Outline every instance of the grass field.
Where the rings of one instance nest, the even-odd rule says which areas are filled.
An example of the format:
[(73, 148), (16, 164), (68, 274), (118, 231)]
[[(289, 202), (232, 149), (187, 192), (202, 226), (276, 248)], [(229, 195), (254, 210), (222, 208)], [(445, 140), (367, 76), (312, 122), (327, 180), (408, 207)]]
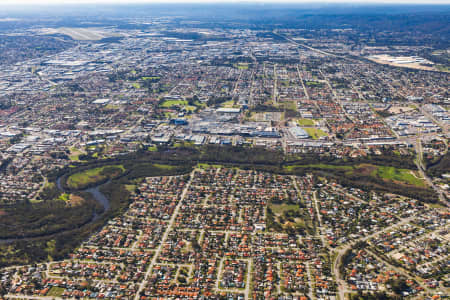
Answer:
[(166, 119), (169, 119), (173, 117), (175, 115), (169, 112), (164, 112), (164, 115)]
[(152, 77), (142, 77), (142, 80), (158, 80), (161, 78), (159, 77), (156, 76)]
[(240, 63), (233, 65), (238, 69), (243, 70), (247, 70), (249, 68), (248, 64), (244, 63)]
[(176, 166), (169, 165), (163, 164), (152, 164), (156, 167), (160, 169), (169, 170), (176, 168)]
[[(186, 110), (192, 112), (196, 110), (197, 108), (197, 107), (193, 105), (189, 105), (188, 101), (184, 100), (167, 100), (160, 104), (160, 107), (165, 108), (183, 107)], [(199, 103), (199, 106), (201, 106), (201, 103)]]
[(314, 126), (315, 124), (315, 122), (311, 119), (307, 119), (301, 118), (303, 119), (300, 119), (296, 122), (301, 126)]
[(53, 286), (49, 291), (47, 294), (47, 296), (52, 297), (61, 297), (65, 289), (60, 287)]
[(353, 170), (353, 167), (351, 166), (340, 166), (336, 165), (318, 164), (309, 164), (307, 165), (295, 165), (285, 166), (284, 169), (291, 171), (296, 168), (307, 168), (326, 169), (334, 169), (345, 170), (349, 171)]
[(377, 177), (386, 180), (397, 182), (400, 184), (404, 184), (413, 185), (419, 187), (426, 187), (426, 182), (415, 173), (413, 174), (414, 170), (405, 169), (401, 169), (393, 167), (387, 166), (380, 166), (369, 164), (362, 164), (351, 166), (320, 164), (310, 164), (306, 165), (296, 165), (284, 166), (285, 171), (292, 171), (298, 168), (310, 168), (328, 170), (342, 170), (347, 171), (346, 174), (351, 175), (359, 174), (362, 176), (368, 176)]
[(229, 100), (231, 101), (227, 101), (220, 104), (222, 105), (219, 106), (226, 108), (240, 107), (238, 106), (240, 105), (235, 105), (234, 102), (234, 100)]
[(134, 192), (137, 186), (135, 185), (128, 184), (126, 185), (125, 186), (126, 190), (130, 192)]
[(185, 108), (187, 111), (191, 111), (192, 112), (196, 110), (196, 107), (191, 105), (186, 105)]
[(170, 108), (174, 106), (187, 106), (188, 104), (189, 103), (185, 100), (165, 100), (160, 106), (164, 108)]
[(274, 214), (279, 215), (283, 214), (286, 211), (292, 210), (295, 211), (300, 211), (300, 209), (299, 205), (293, 204), (270, 204), (269, 206), (272, 210)]
[(321, 86), (322, 84), (321, 82), (313, 81), (307, 81), (306, 84), (308, 86)]
[(215, 164), (199, 163), (198, 163), (197, 167), (202, 169), (215, 168), (222, 168), (223, 166), (224, 165)]
[(72, 161), (79, 161), (79, 154), (73, 154), (69, 156), (69, 159)]
[[(110, 166), (106, 166), (87, 170), (83, 172), (76, 173), (68, 177), (67, 181), (67, 185), (71, 188), (76, 189), (82, 189), (92, 184), (103, 181), (105, 179), (114, 177), (118, 175), (126, 169), (121, 165), (114, 165)], [(113, 167), (113, 171), (106, 174), (105, 169)]]
[(297, 232), (307, 230), (305, 231), (311, 232), (312, 225), (310, 221), (298, 204), (276, 203), (270, 203), (268, 207), (266, 219), (267, 227), (267, 231), (286, 232)]
[(192, 147), (194, 144), (194, 142), (190, 141), (180, 141), (175, 143), (174, 143), (173, 147), (175, 148), (186, 147)]
[(79, 155), (83, 153), (83, 152), (78, 149), (74, 147), (72, 147), (70, 148), (70, 152), (69, 159), (72, 161), (79, 161)]
[(308, 127), (304, 127), (303, 129), (310, 135), (312, 139), (319, 139), (320, 137), (327, 136), (328, 134), (322, 130), (318, 128)]
[(294, 110), (292, 111), (297, 111), (297, 102), (295, 101), (283, 101), (284, 107), (285, 109)]
[(427, 186), (423, 179), (417, 177), (412, 174), (411, 170), (405, 169), (400, 169), (392, 167), (382, 166), (377, 166), (376, 170), (372, 171), (371, 175), (379, 177), (383, 179), (402, 182), (404, 183), (421, 187)]
[(108, 110), (116, 110), (120, 109), (120, 106), (119, 105), (111, 104), (107, 104), (104, 108)]
[(450, 67), (439, 64), (437, 66), (436, 64), (436, 69), (443, 72), (450, 72)]
[(70, 197), (70, 195), (66, 193), (64, 193), (60, 195), (59, 199), (65, 201), (65, 202), (69, 201)]

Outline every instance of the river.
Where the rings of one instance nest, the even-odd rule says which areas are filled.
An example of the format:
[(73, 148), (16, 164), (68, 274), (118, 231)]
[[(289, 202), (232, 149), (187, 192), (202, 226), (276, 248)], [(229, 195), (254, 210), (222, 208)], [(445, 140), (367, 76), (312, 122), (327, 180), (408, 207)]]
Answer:
[[(83, 192), (87, 192), (91, 194), (97, 202), (101, 204), (104, 210), (102, 214), (97, 214), (94, 210), (91, 220), (83, 226), (90, 224), (98, 220), (98, 218), (108, 210), (110, 209), (110, 202), (106, 197), (100, 190), (101, 186), (109, 183), (111, 181), (107, 181), (109, 182), (87, 189), (83, 190)], [(70, 229), (65, 231), (64, 231), (47, 235), (44, 235), (36, 237), (30, 237), (12, 238), (4, 239), (0, 238), (0, 244), (5, 244), (17, 241), (29, 241), (49, 237), (55, 236), (62, 233), (73, 230), (75, 229)], [(57, 179), (56, 184), (59, 190), (63, 192), (67, 192), (63, 188), (61, 182), (62, 176)]]

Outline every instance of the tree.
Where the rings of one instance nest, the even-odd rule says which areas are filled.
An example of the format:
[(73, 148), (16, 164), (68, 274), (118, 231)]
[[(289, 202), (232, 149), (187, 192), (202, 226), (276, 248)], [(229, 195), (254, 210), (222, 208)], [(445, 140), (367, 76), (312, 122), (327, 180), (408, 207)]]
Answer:
[(392, 289), (396, 294), (401, 295), (402, 292), (408, 289), (408, 286), (405, 279), (401, 278), (396, 278), (398, 279), (394, 279), (389, 282), (392, 288)]

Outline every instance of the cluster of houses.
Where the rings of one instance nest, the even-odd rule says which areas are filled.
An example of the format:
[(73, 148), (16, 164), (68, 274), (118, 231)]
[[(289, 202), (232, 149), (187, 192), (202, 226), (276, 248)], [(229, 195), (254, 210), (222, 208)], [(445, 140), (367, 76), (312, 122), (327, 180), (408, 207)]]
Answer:
[(403, 199), (400, 197), (380, 197), (375, 194), (371, 195), (360, 190), (354, 188), (353, 193), (349, 193), (341, 188), (336, 188), (336, 186), (323, 186), (318, 194), (319, 205), (322, 222), (330, 245), (335, 246), (352, 240), (358, 238), (369, 235), (397, 222), (402, 218), (406, 218), (417, 215), (420, 210), (424, 208), (417, 200), (409, 199)]
[[(383, 252), (391, 259), (395, 261), (403, 267), (420, 276), (429, 279), (445, 273), (446, 264), (448, 264), (448, 244), (447, 240), (450, 220), (449, 212), (430, 209), (421, 209), (421, 213), (416, 215), (416, 217), (410, 222), (395, 228), (383, 234), (377, 236), (371, 239), (370, 243)], [(437, 285), (435, 281), (431, 281), (433, 285)]]
[[(12, 156), (7, 156), (3, 162), (0, 160), (1, 171), (0, 172), (0, 204), (5, 205), (13, 205), (17, 203), (33, 200), (38, 198), (40, 189), (41, 189), (43, 182), (43, 178), (40, 174), (36, 172), (45, 161), (46, 160), (32, 159), (32, 157)], [(55, 159), (46, 166), (51, 166), (54, 162), (56, 166), (61, 162)], [(45, 168), (41, 171), (44, 172)]]
[(345, 267), (345, 278), (347, 283), (352, 291), (376, 291), (391, 288), (395, 281), (402, 281), (405, 283), (406, 289), (401, 291), (401, 296), (404, 297), (415, 295), (424, 290), (418, 283), (397, 272), (362, 248), (362, 250), (355, 249), (351, 259)]
[[(382, 196), (352, 188), (345, 188), (335, 183), (324, 183), (311, 176), (293, 177), (217, 166), (197, 168), (191, 175), (146, 178), (137, 188), (129, 208), (123, 215), (110, 220), (103, 229), (93, 235), (70, 255), (69, 259), (32, 266), (14, 267), (0, 270), (1, 289), (9, 295), (129, 299), (139, 294), (141, 299), (217, 297), (240, 299), (336, 299), (339, 287), (335, 279), (332, 255), (334, 246), (345, 245), (360, 240), (366, 240), (368, 247), (353, 250), (343, 275), (349, 290), (358, 291), (377, 291), (386, 290), (391, 293), (396, 281), (406, 281), (401, 291), (394, 291), (404, 296), (414, 295), (441, 287), (441, 283), (435, 278), (444, 272), (448, 257), (448, 212), (425, 207), (415, 200), (391, 195)], [(294, 234), (281, 228), (277, 230), (267, 227), (267, 206), (274, 210), (283, 209), (284, 205), (299, 207), (317, 229)], [(407, 271), (413, 271), (421, 280), (413, 280)], [(403, 269), (391, 266), (395, 260)]]
[[(125, 37), (113, 44), (89, 43), (81, 47), (70, 48), (49, 57), (45, 56), (11, 66), (0, 66), (0, 80), (1, 102), (10, 103), (8, 107), (0, 110), (0, 153), (2, 157), (46, 158), (46, 162), (40, 160), (39, 170), (67, 165), (80, 154), (92, 154), (96, 157), (109, 157), (138, 150), (140, 144), (176, 144), (183, 141), (195, 144), (251, 145), (283, 150), (287, 152), (327, 152), (338, 157), (348, 155), (354, 157), (369, 154), (367, 147), (380, 148), (385, 146), (400, 148), (409, 143), (394, 138), (424, 133), (437, 134), (441, 129), (440, 125), (448, 125), (448, 113), (445, 106), (433, 103), (446, 103), (446, 77), (432, 72), (419, 72), (406, 76), (400, 69), (386, 69), (370, 63), (341, 61), (316, 51), (300, 49), (293, 43), (280, 43), (253, 30), (215, 30), (214, 34), (227, 38), (222, 41), (200, 41), (171, 38), (154, 29), (130, 31), (123, 29), (117, 31)], [(401, 113), (384, 119), (372, 111), (371, 107), (393, 102), (397, 103), (424, 102), (424, 108), (435, 121), (415, 110), (408, 113)], [(22, 193), (18, 187), (6, 185), (4, 201), (14, 202), (14, 192)], [(29, 178), (7, 171), (12, 180), (30, 182)], [(207, 108), (208, 100), (230, 99), (214, 107)], [(15, 198), (21, 201), (26, 197), (34, 198), (33, 190)], [(298, 125), (299, 118), (311, 121), (311, 125)], [(40, 67), (31, 74), (27, 63)], [(286, 34), (296, 36), (298, 32), (286, 30)], [(64, 159), (56, 154), (66, 153), (68, 157)], [(163, 105), (173, 100), (174, 105)], [(256, 121), (255, 115), (264, 115)]]
[[(113, 219), (99, 232), (94, 235), (72, 254), (68, 260), (40, 265), (33, 282), (24, 281), (24, 277), (18, 276), (20, 268), (2, 271), (2, 286), (11, 294), (45, 296), (100, 298), (125, 298), (140, 292), (143, 298), (164, 297), (196, 297), (202, 295), (226, 295), (227, 299), (242, 299), (265, 294), (282, 296), (278, 290), (281, 280), (291, 287), (285, 290), (290, 291), (294, 288), (289, 282), (294, 274), (290, 265), (278, 270), (278, 260), (294, 263), (307, 263), (311, 258), (311, 273), (315, 275), (314, 285), (309, 287), (305, 272), (295, 277), (297, 289), (291, 295), (303, 299), (310, 290), (322, 295), (333, 295), (330, 263), (318, 254), (322, 249), (318, 240), (310, 239), (299, 241), (296, 237), (281, 233), (265, 233), (265, 209), (268, 199), (295, 202), (298, 195), (284, 190), (294, 189), (295, 182), (289, 177), (251, 171), (241, 171), (236, 169), (208, 168), (196, 171), (187, 188), (188, 176), (149, 178), (140, 185), (131, 205), (124, 215)], [(183, 189), (186, 195), (182, 199)], [(153, 262), (153, 255), (157, 255)]]

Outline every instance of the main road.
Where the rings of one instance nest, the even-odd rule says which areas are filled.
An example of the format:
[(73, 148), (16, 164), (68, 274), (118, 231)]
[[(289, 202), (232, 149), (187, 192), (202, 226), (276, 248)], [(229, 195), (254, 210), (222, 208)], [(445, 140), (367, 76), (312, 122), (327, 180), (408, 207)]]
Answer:
[(196, 171), (196, 168), (190, 173), (190, 178), (184, 189), (182, 193), (179, 201), (174, 211), (158, 247), (154, 255), (146, 273), (143, 279), (135, 296), (134, 300), (139, 300), (141, 292), (143, 291), (154, 266), (156, 263), (164, 244), (167, 239), (169, 234), (172, 230), (173, 225), (180, 209), (183, 204), (183, 201), (188, 191), (192, 181), (194, 175)]
[(436, 186), (426, 173), (426, 167), (423, 162), (423, 151), (422, 146), (421, 139), (419, 136), (416, 141), (415, 145), (417, 156), (416, 160), (415, 161), (420, 174), (425, 180), (428, 184), (430, 186), (435, 190), (439, 197), (439, 199), (442, 203), (447, 205), (447, 207), (450, 207), (450, 204), (446, 199), (444, 195), (442, 190)]
[[(394, 228), (400, 226), (409, 222), (417, 216), (411, 216), (406, 218), (401, 219), (400, 221), (381, 230), (359, 239), (341, 246), (335, 250), (336, 256), (333, 262), (333, 273), (335, 277), (336, 281), (338, 285), (339, 299), (341, 300), (345, 300), (345, 295), (348, 291), (346, 287), (346, 284), (340, 273), (339, 268), (342, 258), (346, 251), (350, 249), (358, 242), (364, 242), (384, 232), (388, 232)], [(406, 271), (400, 269), (396, 271), (401, 271), (401, 273), (408, 277), (409, 277)], [(380, 257), (381, 261), (385, 262)]]

